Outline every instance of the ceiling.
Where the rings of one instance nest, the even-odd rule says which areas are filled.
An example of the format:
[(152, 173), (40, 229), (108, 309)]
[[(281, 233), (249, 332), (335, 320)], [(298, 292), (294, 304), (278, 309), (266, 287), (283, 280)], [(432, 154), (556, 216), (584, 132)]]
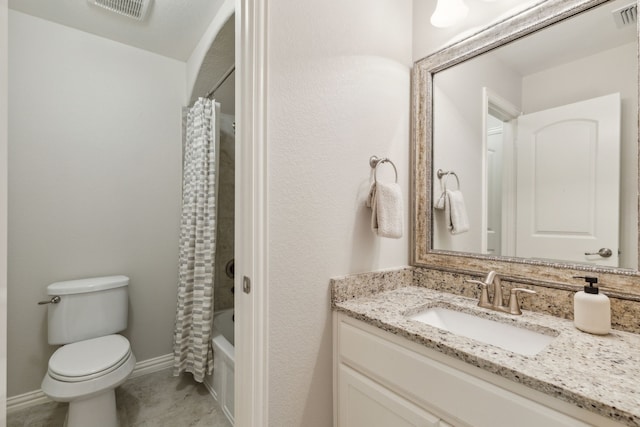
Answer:
[(523, 76), (529, 75), (534, 73), (629, 43), (633, 43), (637, 41), (636, 25), (630, 25), (623, 28), (617, 28), (611, 12), (629, 4), (631, 0), (616, 0), (600, 6), (574, 17), (518, 40), (493, 51), (492, 54)]
[(234, 68), (235, 62), (235, 21), (232, 17), (223, 26), (219, 31), (210, 46), (204, 58), (202, 63), (192, 91), (191, 103), (195, 102), (197, 98), (210, 93), (215, 88), (223, 83), (223, 80), (229, 71)]
[(148, 14), (145, 20), (141, 22), (113, 13), (92, 5), (85, 0), (8, 0), (10, 8), (27, 14), (139, 48), (182, 61), (186, 61), (225, 0), (153, 0)]

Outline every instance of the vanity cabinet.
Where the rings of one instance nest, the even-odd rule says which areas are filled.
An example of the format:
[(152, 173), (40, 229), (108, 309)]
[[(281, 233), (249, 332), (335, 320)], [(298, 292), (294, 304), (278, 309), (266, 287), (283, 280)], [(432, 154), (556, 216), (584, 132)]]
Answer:
[(334, 427), (402, 427), (406, 426), (437, 427), (457, 426), (464, 427), (555, 427), (620, 426), (620, 424), (596, 414), (483, 370), (419, 344), (354, 319), (344, 314), (334, 312)]

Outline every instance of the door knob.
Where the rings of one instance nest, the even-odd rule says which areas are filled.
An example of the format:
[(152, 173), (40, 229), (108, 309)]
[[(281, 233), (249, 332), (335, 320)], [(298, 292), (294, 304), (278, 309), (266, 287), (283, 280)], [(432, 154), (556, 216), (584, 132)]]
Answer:
[(612, 250), (608, 248), (602, 248), (597, 252), (589, 253), (585, 253), (585, 255), (598, 255), (604, 258), (606, 258), (611, 257), (612, 253)]

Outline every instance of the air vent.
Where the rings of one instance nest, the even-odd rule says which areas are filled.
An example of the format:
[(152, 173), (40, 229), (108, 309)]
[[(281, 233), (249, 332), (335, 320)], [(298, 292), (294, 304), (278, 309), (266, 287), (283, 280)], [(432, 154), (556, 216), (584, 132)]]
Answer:
[(140, 21), (144, 19), (148, 11), (151, 0), (87, 0), (88, 2), (97, 6), (108, 10)]
[(637, 19), (637, 4), (631, 4), (624, 7), (612, 11), (612, 14), (618, 28), (621, 28), (629, 26), (635, 26)]

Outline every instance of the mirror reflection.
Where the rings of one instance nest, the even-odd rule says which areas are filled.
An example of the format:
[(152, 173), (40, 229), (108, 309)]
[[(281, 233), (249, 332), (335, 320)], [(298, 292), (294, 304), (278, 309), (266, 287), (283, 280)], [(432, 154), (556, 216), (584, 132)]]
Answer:
[(637, 34), (636, 23), (623, 9), (630, 4), (628, 0), (610, 2), (435, 74), (433, 80), (433, 172), (432, 249), (626, 268), (637, 269), (638, 125)]

